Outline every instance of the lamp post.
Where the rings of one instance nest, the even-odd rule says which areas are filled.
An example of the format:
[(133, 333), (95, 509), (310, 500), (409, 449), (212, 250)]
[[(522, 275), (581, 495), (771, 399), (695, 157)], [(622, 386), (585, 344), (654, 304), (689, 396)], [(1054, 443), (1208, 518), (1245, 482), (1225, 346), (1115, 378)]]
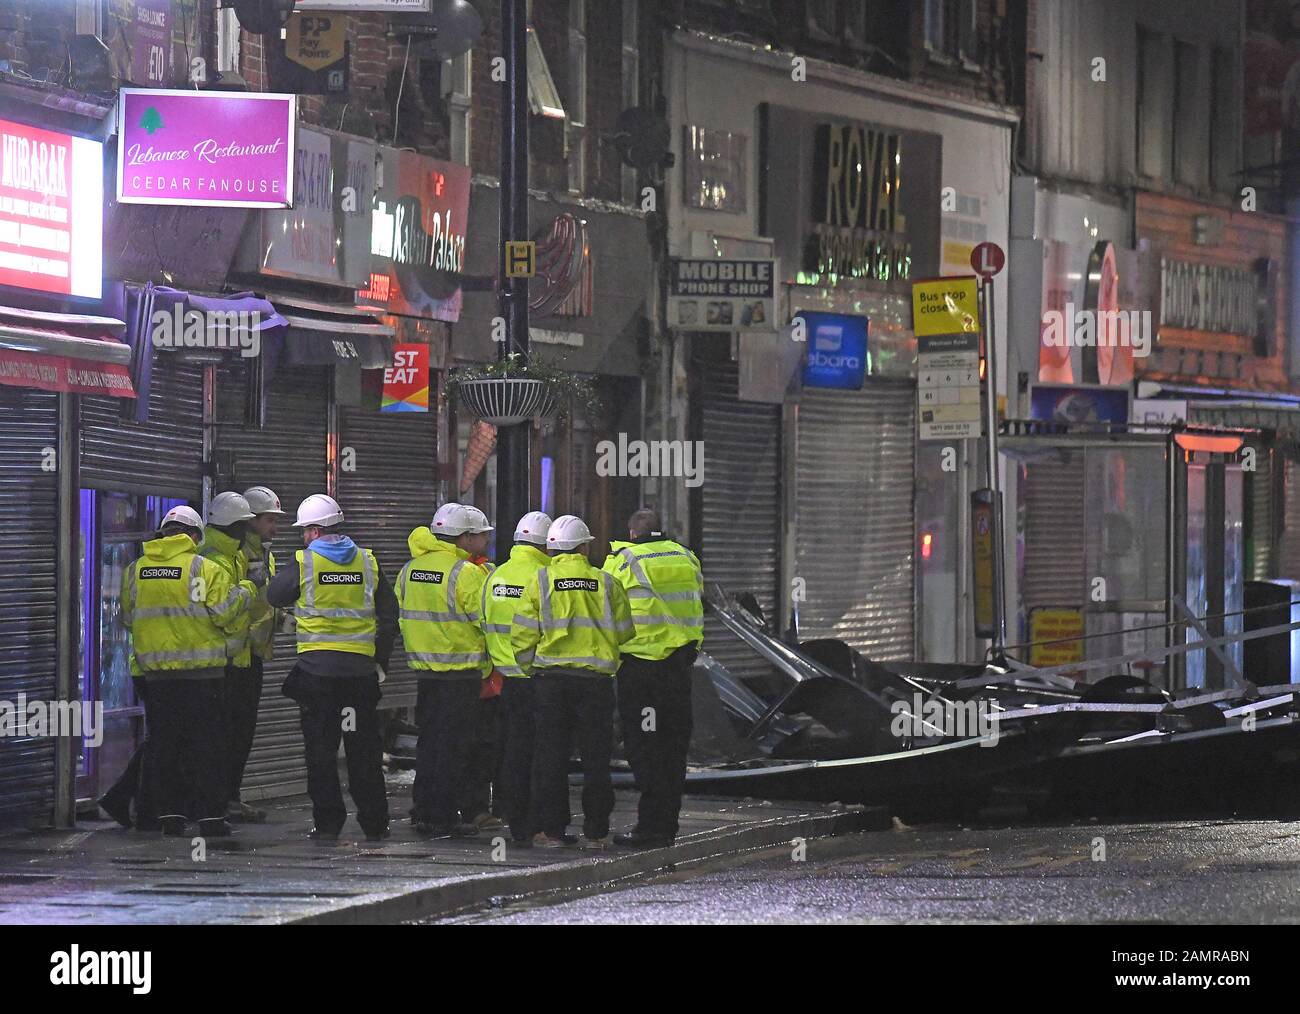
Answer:
[[(500, 311), (505, 323), (505, 338), (499, 353), (501, 359), (517, 351), (526, 360), (529, 346), (528, 325), (528, 278), (523, 276), (507, 277), (505, 269), (507, 242), (528, 240), (528, 120), (527, 67), (527, 0), (501, 0), (503, 53), (505, 61), (500, 198)], [(498, 438), (496, 525), (499, 531), (510, 531), (518, 518), (528, 511), (530, 478), (529, 425), (525, 423), (501, 428)], [(504, 560), (510, 552), (510, 541), (497, 539), (497, 560)]]

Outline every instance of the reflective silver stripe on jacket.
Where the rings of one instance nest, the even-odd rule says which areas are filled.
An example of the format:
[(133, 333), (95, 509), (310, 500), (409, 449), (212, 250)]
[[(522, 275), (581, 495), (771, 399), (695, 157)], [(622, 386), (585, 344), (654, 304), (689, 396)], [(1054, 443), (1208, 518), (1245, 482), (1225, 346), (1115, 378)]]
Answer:
[[(449, 622), (478, 623), (481, 614), (459, 612), (456, 596), (456, 584), (461, 570), (468, 561), (460, 559), (447, 574), (446, 611), (401, 609), (400, 614), (401, 619), (430, 622)], [(399, 576), (400, 596), (404, 602), (408, 572), (414, 561), (405, 566)]]
[(488, 660), (488, 655), (484, 652), (446, 653), (430, 652), (408, 652), (406, 654), (407, 659), (428, 663), (472, 666), (476, 666)]
[(169, 618), (207, 618), (207, 611), (203, 604), (189, 607), (174, 606), (158, 607), (148, 607), (140, 609), (134, 611), (134, 617), (138, 619)]
[(627, 590), (627, 594), (630, 600), (637, 599), (658, 599), (665, 602), (679, 601), (684, 602), (693, 602), (699, 600), (699, 591), (657, 592), (639, 585)]
[(504, 623), (482, 623), (481, 628), (485, 633), (502, 634), (511, 634), (511, 625)]
[[(316, 591), (314, 553), (309, 549), (304, 549), (301, 576), (303, 587), (302, 602), (295, 605), (294, 610), (298, 616), (315, 618), (368, 620), (375, 617), (374, 599), (377, 582), (375, 570), (368, 552), (358, 547), (362, 563), (363, 585), (363, 605), (361, 609), (338, 608), (319, 608), (315, 607)], [(354, 641), (358, 635), (354, 634), (341, 640)], [(298, 639), (302, 641), (308, 640), (300, 634)]]
[(136, 651), (135, 656), (139, 665), (145, 667), (171, 662), (209, 662), (215, 665), (224, 665), (226, 660), (226, 651), (224, 646), (211, 649), (152, 652), (144, 652)]
[(533, 663), (534, 670), (548, 667), (567, 668), (581, 667), (594, 669), (602, 673), (614, 674), (620, 665), (619, 661), (612, 661), (595, 657), (556, 657), (537, 655)]
[(633, 625), (651, 625), (660, 623), (692, 629), (703, 629), (703, 618), (682, 618), (666, 614), (664, 615), (633, 615)]

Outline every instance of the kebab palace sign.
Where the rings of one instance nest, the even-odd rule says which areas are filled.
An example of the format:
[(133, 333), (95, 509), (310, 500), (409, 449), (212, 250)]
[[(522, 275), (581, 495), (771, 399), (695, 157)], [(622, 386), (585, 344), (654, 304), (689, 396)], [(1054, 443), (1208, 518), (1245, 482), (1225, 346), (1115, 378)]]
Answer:
[(295, 95), (124, 88), (120, 91), (117, 172), (117, 198), (120, 203), (260, 208), (285, 208), (293, 205), (294, 126), (297, 118)]

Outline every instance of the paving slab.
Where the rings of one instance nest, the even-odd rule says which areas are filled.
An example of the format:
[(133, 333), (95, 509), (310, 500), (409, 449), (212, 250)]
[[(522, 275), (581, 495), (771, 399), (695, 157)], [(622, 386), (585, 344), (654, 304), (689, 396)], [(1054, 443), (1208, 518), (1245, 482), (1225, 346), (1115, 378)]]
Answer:
[[(425, 920), (492, 905), (497, 900), (577, 891), (635, 879), (789, 841), (889, 827), (889, 816), (882, 810), (799, 802), (687, 797), (678, 841), (669, 848), (650, 850), (529, 849), (515, 846), (504, 831), (483, 833), (475, 840), (417, 837), (408, 820), (394, 820), (392, 839), (369, 845), (351, 821), (336, 847), (319, 846), (305, 837), (311, 825), (309, 800), (296, 796), (257, 804), (269, 812), (264, 825), (242, 825), (231, 839), (174, 838), (123, 829), (110, 820), (85, 820), (73, 829), (0, 831), (0, 924), (208, 924), (389, 923)], [(390, 807), (395, 817), (410, 808), (409, 773), (390, 778)], [(618, 791), (613, 828), (634, 824), (635, 793)], [(575, 789), (571, 809), (580, 823), (581, 798)]]

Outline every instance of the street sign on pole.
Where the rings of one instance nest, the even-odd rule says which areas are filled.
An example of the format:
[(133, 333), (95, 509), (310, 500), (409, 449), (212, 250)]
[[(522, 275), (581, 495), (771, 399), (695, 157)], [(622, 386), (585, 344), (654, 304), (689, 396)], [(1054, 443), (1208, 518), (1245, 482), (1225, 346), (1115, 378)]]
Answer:
[(973, 248), (970, 259), (972, 268), (986, 283), (1003, 270), (1005, 263), (1005, 254), (1001, 247), (995, 243), (989, 242), (982, 242)]

